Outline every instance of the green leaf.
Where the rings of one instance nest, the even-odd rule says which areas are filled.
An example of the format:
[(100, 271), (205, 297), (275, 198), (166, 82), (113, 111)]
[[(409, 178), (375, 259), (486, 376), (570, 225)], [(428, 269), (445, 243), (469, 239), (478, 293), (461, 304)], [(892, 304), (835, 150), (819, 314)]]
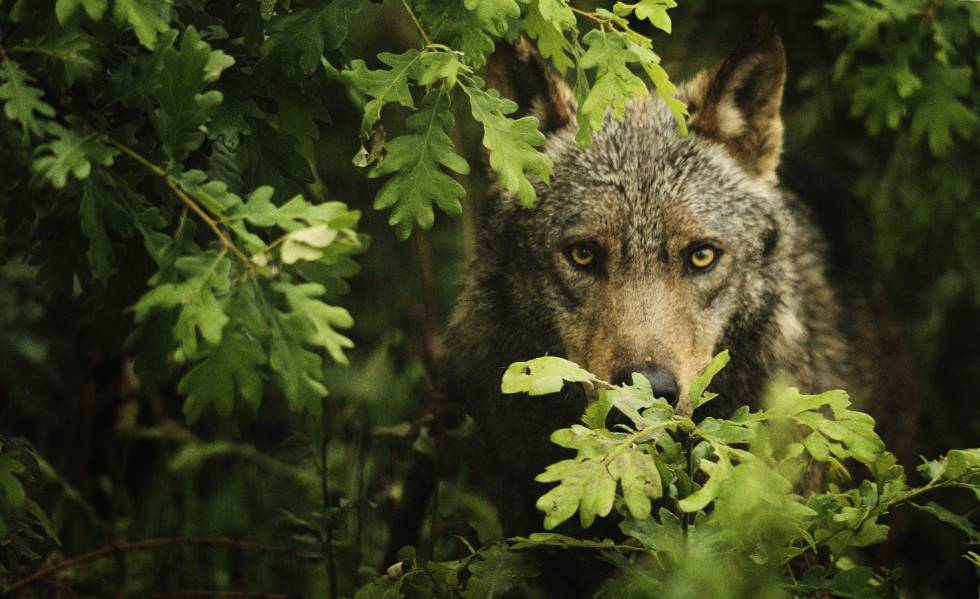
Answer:
[(727, 445), (750, 443), (755, 438), (755, 432), (751, 429), (740, 423), (734, 423), (728, 420), (720, 420), (709, 417), (701, 421), (698, 425), (698, 433), (700, 437), (706, 440)]
[(733, 467), (726, 455), (720, 455), (717, 463), (706, 459), (700, 461), (699, 468), (708, 475), (708, 479), (700, 489), (677, 502), (678, 507), (683, 511), (688, 513), (697, 512), (703, 509), (717, 497), (723, 485), (731, 475)]
[(526, 207), (533, 206), (537, 194), (526, 174), (533, 174), (548, 184), (553, 167), (551, 159), (534, 148), (544, 144), (546, 138), (538, 129), (538, 118), (527, 116), (515, 120), (504, 116), (517, 110), (516, 103), (500, 97), (496, 90), (485, 91), (481, 89), (464, 85), (463, 89), (470, 99), (471, 110), (474, 118), (484, 126), (483, 146), (489, 151), (490, 166), (497, 174), (499, 184), (503, 189), (516, 194), (519, 202)]
[(649, 381), (639, 373), (633, 373), (632, 377), (633, 385), (604, 389), (600, 393), (600, 398), (609, 403), (629, 418), (636, 429), (638, 430), (657, 422), (640, 413), (641, 411), (656, 406), (662, 414), (668, 416), (672, 415), (672, 410), (663, 399), (654, 398), (654, 394)]
[(323, 258), (323, 250), (331, 244), (337, 238), (338, 232), (325, 225), (318, 225), (310, 228), (296, 230), (287, 234), (281, 250), (281, 256), (284, 264), (292, 264), (300, 260), (315, 261)]
[(876, 460), (877, 456), (885, 447), (878, 436), (873, 431), (872, 427), (853, 421), (845, 421), (822, 419), (817, 424), (817, 429), (826, 436), (840, 442), (845, 445), (850, 455), (859, 461), (867, 465), (873, 464)]
[(227, 184), (220, 181), (208, 180), (207, 174), (199, 170), (188, 170), (175, 178), (182, 189), (196, 200), (211, 213), (220, 217), (232, 211), (243, 204), (241, 198), (237, 195), (228, 191)]
[(102, 60), (108, 49), (99, 39), (83, 31), (75, 29), (57, 34), (51, 34), (39, 39), (35, 42), (20, 44), (18, 50), (36, 53), (44, 56), (53, 62), (59, 63), (63, 67), (65, 83), (70, 87), (81, 81), (89, 82), (97, 75), (103, 73)]
[(471, 69), (460, 62), (459, 58), (454, 52), (440, 51), (421, 52), (419, 61), (412, 70), (412, 75), (420, 85), (429, 86), (438, 82), (448, 91), (456, 84), (459, 71), (470, 73)]
[(26, 493), (22, 484), (15, 475), (23, 473), (25, 469), (24, 465), (18, 460), (8, 455), (0, 455), (0, 498), (0, 506), (6, 509), (19, 508), (23, 506), (26, 500)]
[(677, 124), (678, 133), (685, 138), (688, 134), (686, 119), (688, 112), (686, 104), (676, 97), (677, 88), (670, 80), (666, 71), (655, 61), (643, 60), (641, 66), (655, 86), (655, 90), (671, 111)]
[(249, 136), (253, 131), (251, 119), (263, 119), (267, 117), (247, 91), (237, 86), (232, 88), (224, 87), (222, 102), (213, 114), (208, 126), (208, 134), (212, 139), (221, 140), (229, 150), (237, 150), (240, 142), (240, 136)]
[(931, 500), (927, 505), (920, 505), (910, 501), (910, 505), (920, 510), (931, 514), (939, 520), (956, 528), (968, 536), (970, 544), (980, 544), (980, 532), (967, 516), (963, 516), (955, 513)]
[(115, 0), (114, 4), (113, 15), (117, 21), (131, 25), (141, 45), (152, 51), (156, 46), (158, 35), (170, 29), (169, 25), (161, 16), (161, 8), (170, 4), (170, 0)]
[(706, 397), (705, 391), (713, 378), (718, 372), (728, 364), (730, 357), (726, 349), (715, 356), (711, 361), (699, 374), (692, 382), (689, 394), (689, 400), (693, 409), (696, 409), (709, 401), (711, 397)]
[(621, 530), (627, 535), (639, 541), (644, 547), (658, 551), (670, 551), (678, 549), (684, 546), (686, 542), (685, 533), (680, 520), (674, 512), (664, 507), (660, 507), (657, 514), (658, 518), (638, 518), (626, 516), (620, 524)]
[(73, 175), (76, 179), (83, 180), (89, 177), (93, 162), (102, 166), (111, 166), (118, 151), (104, 143), (98, 135), (93, 133), (83, 133), (53, 124), (48, 129), (57, 139), (38, 147), (39, 158), (34, 161), (32, 169), (56, 188), (64, 188), (69, 174)]
[(519, 393), (526, 393), (530, 395), (541, 395), (555, 393), (561, 390), (565, 381), (572, 382), (586, 382), (590, 383), (596, 379), (592, 374), (572, 362), (558, 357), (544, 356), (524, 362), (517, 362), (510, 365), (502, 377), (501, 392), (506, 394)]
[(399, 599), (405, 596), (401, 591), (403, 577), (392, 577), (387, 575), (383, 575), (357, 590), (354, 595), (354, 599)]
[(559, 485), (540, 497), (536, 504), (537, 509), (545, 512), (544, 527), (549, 530), (569, 518), (578, 510), (582, 527), (589, 527), (597, 516), (606, 516), (610, 512), (616, 496), (617, 483), (621, 484), (625, 503), (632, 514), (639, 518), (649, 517), (653, 499), (659, 498), (663, 493), (661, 476), (653, 457), (635, 445), (632, 438), (574, 425), (570, 428), (560, 429), (551, 435), (551, 441), (563, 447), (577, 449), (577, 457), (572, 460), (565, 460), (549, 466), (534, 479), (539, 482), (559, 482)]
[(945, 460), (946, 466), (945, 471), (945, 475), (947, 479), (959, 478), (969, 474), (980, 474), (980, 449), (957, 449), (949, 451)]
[(594, 429), (600, 429), (605, 428), (608, 414), (613, 406), (608, 395), (604, 392), (600, 392), (598, 398), (588, 404), (583, 415), (582, 420), (583, 424), (588, 427)]
[(244, 220), (261, 227), (278, 227), (287, 231), (319, 225), (327, 225), (335, 229), (342, 229), (354, 226), (359, 218), (359, 212), (349, 210), (342, 202), (326, 202), (319, 204), (312, 204), (299, 194), (281, 206), (277, 206), (271, 201), (274, 191), (271, 187), (263, 186), (254, 190), (245, 204), (232, 210), (227, 220), (231, 221)]
[(667, 33), (671, 33), (671, 22), (670, 17), (666, 14), (668, 9), (676, 7), (677, 3), (673, 0), (640, 0), (639, 2), (633, 3), (618, 2), (613, 6), (613, 10), (616, 15), (623, 16), (627, 16), (633, 14), (640, 19), (646, 19), (655, 27), (659, 28)]
[(943, 156), (953, 148), (952, 132), (956, 131), (963, 139), (969, 139), (980, 120), (964, 101), (969, 102), (972, 71), (970, 67), (951, 67), (934, 62), (924, 76), (924, 83), (917, 97), (916, 107), (909, 128), (912, 141), (917, 142), (925, 135), (932, 153), (937, 156)]
[(494, 50), (494, 37), (498, 35), (495, 23), (482, 21), (481, 16), (458, 1), (432, 0), (417, 0), (414, 4), (421, 22), (433, 41), (447, 45), (454, 50), (462, 53), (461, 60), (470, 66), (479, 67), (485, 64), (487, 55)]
[(524, 549), (545, 546), (564, 548), (611, 549), (616, 546), (615, 542), (609, 539), (596, 540), (588, 539), (581, 539), (565, 535), (554, 533), (535, 532), (526, 537), (513, 537), (509, 539), (512, 549)]
[(235, 234), (245, 241), (250, 250), (256, 253), (263, 253), (268, 249), (265, 243), (245, 226), (243, 220), (260, 227), (278, 227), (287, 232), (280, 250), (284, 264), (292, 264), (299, 260), (322, 260), (333, 264), (343, 255), (362, 249), (362, 243), (353, 229), (359, 218), (359, 212), (348, 210), (344, 204), (339, 202), (311, 203), (301, 196), (296, 196), (280, 207), (272, 203), (273, 188), (264, 186), (256, 189), (244, 205), (236, 206), (225, 219)]
[[(641, 79), (632, 73), (628, 67), (629, 63), (640, 62), (640, 58), (628, 48), (627, 42), (622, 33), (592, 30), (582, 39), (588, 48), (578, 64), (584, 69), (596, 69), (596, 78), (587, 96), (579, 107), (579, 121), (588, 121), (588, 130), (597, 131), (604, 121), (607, 109), (611, 108), (616, 119), (622, 119), (625, 112), (625, 104), (628, 99), (645, 97), (649, 93), (646, 86)], [(579, 143), (590, 141), (579, 136)]]
[(36, 80), (23, 70), (18, 63), (8, 56), (2, 62), (0, 70), (0, 100), (4, 101), (4, 113), (9, 120), (16, 121), (20, 123), (25, 135), (31, 134), (41, 136), (44, 129), (44, 123), (39, 117), (52, 118), (55, 114), (54, 108), (40, 99), (45, 93), (40, 89), (31, 85)]
[[(336, 50), (347, 39), (350, 16), (360, 10), (360, 0), (334, 0), (326, 4), (319, 2), (290, 14), (274, 17), (269, 28), (269, 35), (262, 46), (263, 56), (275, 56), (287, 59), (287, 72), (293, 72), (297, 64), (301, 73), (308, 76), (321, 67), (321, 60), (326, 50)], [(271, 18), (273, 10), (269, 9), (266, 14)]]
[(232, 331), (224, 336), (208, 357), (199, 363), (182, 377), (177, 391), (186, 396), (183, 409), (188, 425), (196, 422), (205, 408), (210, 404), (220, 416), (228, 416), (232, 412), (236, 389), (250, 407), (257, 410), (262, 398), (262, 383), (259, 368), (266, 360), (265, 352), (255, 340), (240, 331)]
[[(574, 93), (577, 106), (581, 107), (588, 98), (591, 92), (591, 85), (586, 71), (579, 60), (576, 65), (576, 77)], [(578, 109), (576, 112), (576, 118), (579, 128), (576, 134), (576, 142), (582, 147), (586, 147), (592, 144), (592, 139), (593, 129), (591, 125), (591, 117)], [(576, 40), (576, 48), (579, 53), (583, 51), (581, 47)]]
[(178, 310), (179, 314), (174, 327), (174, 335), (178, 343), (175, 355), (179, 362), (199, 355), (199, 336), (212, 347), (221, 343), (222, 332), (229, 319), (225, 312), (223, 299), (218, 297), (227, 293), (231, 285), (230, 261), (224, 253), (206, 252), (198, 255), (179, 257), (175, 263), (176, 271), (182, 280), (177, 283), (150, 281), (156, 285), (139, 299), (133, 307), (137, 324), (146, 320), (152, 312)]
[(369, 70), (363, 60), (355, 60), (351, 62), (351, 68), (342, 72), (343, 77), (354, 87), (373, 98), (365, 104), (361, 128), (361, 137), (368, 137), (371, 130), (380, 117), (381, 111), (386, 103), (395, 102), (408, 108), (415, 108), (410, 90), (409, 83), (413, 69), (421, 58), (421, 53), (413, 49), (397, 55), (385, 52), (378, 55), (379, 61), (392, 68), (385, 70)]
[(132, 234), (133, 228), (130, 213), (120, 205), (112, 192), (104, 186), (96, 183), (94, 177), (85, 181), (82, 190), (82, 198), (78, 208), (82, 233), (90, 242), (89, 248), (86, 254), (94, 277), (101, 282), (107, 281), (115, 271), (114, 262), (114, 253), (108, 236), (107, 225), (127, 237)]
[[(836, 463), (837, 459), (853, 458), (872, 468), (882, 459), (884, 445), (874, 430), (874, 420), (866, 414), (848, 409), (849, 401), (845, 392), (839, 391), (828, 392), (818, 395), (800, 395), (796, 389), (791, 388), (779, 393), (768, 392), (767, 400), (773, 402), (769, 412), (773, 416), (791, 416), (795, 421), (815, 431), (803, 439), (803, 446), (816, 460)], [(833, 418), (822, 410), (826, 405), (831, 408)]]
[(637, 448), (631, 447), (626, 449), (608, 463), (608, 468), (612, 477), (620, 481), (624, 502), (631, 515), (638, 519), (645, 519), (650, 517), (652, 506), (652, 501), (660, 498), (663, 494), (663, 483), (654, 459), (651, 455)]
[(543, 57), (551, 60), (555, 67), (563, 74), (576, 64), (569, 55), (576, 55), (575, 47), (566, 37), (566, 32), (570, 32), (577, 37), (576, 18), (570, 7), (564, 2), (560, 0), (539, 0), (537, 4), (533, 5), (528, 11), (524, 19), (524, 25), (529, 36), (537, 41), (538, 50)]
[(107, 8), (108, 4), (107, 0), (57, 0), (55, 7), (55, 13), (59, 23), (64, 26), (81, 7), (90, 19), (97, 21), (101, 19)]
[[(56, 528), (42, 508), (34, 501), (30, 499), (26, 499), (24, 503), (24, 509), (34, 517), (44, 530), (46, 534), (60, 546), (61, 542), (58, 536)], [(0, 533), (0, 537), (4, 536)]]
[(615, 497), (615, 482), (602, 462), (597, 460), (564, 460), (548, 466), (544, 472), (535, 477), (536, 482), (561, 482), (536, 501), (536, 508), (546, 513), (543, 526), (547, 530), (551, 530), (574, 515), (576, 511), (580, 511), (580, 522), (583, 527), (591, 526), (596, 516), (606, 516), (611, 511)]
[(349, 328), (353, 325), (353, 320), (347, 310), (341, 307), (328, 305), (320, 299), (325, 294), (325, 288), (318, 283), (292, 284), (274, 284), (274, 288), (285, 296), (292, 311), (291, 315), (303, 317), (307, 322), (308, 329), (303, 336), (303, 341), (308, 344), (320, 347), (326, 350), (333, 360), (346, 366), (349, 362), (343, 352), (344, 349), (353, 347), (353, 341), (336, 331), (334, 327)]
[(270, 329), (269, 365), (276, 374), (280, 387), (285, 394), (291, 410), (298, 412), (306, 410), (313, 414), (319, 414), (322, 409), (321, 401), (328, 393), (323, 384), (322, 360), (319, 355), (304, 347), (305, 340), (311, 334), (312, 324), (303, 314), (283, 313), (276, 309)]
[(798, 588), (808, 595), (826, 595), (834, 597), (860, 599), (876, 596), (878, 592), (874, 589), (881, 587), (873, 569), (867, 566), (857, 566), (844, 570), (835, 567), (831, 568), (833, 575), (821, 578), (824, 574), (824, 569), (821, 565), (809, 570), (801, 579)]
[[(467, 10), (473, 11), (485, 29), (497, 36), (503, 36), (508, 28), (508, 21), (520, 16), (520, 7), (517, 0), (464, 0), (464, 5)], [(528, 0), (520, 0), (525, 3)]]
[(401, 239), (408, 238), (415, 223), (426, 230), (432, 226), (434, 219), (432, 207), (433, 202), (449, 216), (458, 216), (461, 212), (460, 198), (465, 195), (465, 189), (454, 179), (443, 171), (442, 166), (464, 175), (469, 172), (468, 163), (456, 152), (452, 141), (444, 130), (453, 126), (449, 92), (442, 88), (438, 88), (429, 93), (422, 102), (422, 108), (407, 119), (406, 124), (414, 133), (397, 137), (386, 144), (387, 154), (383, 162), (370, 172), (372, 178), (395, 173), (381, 189), (375, 199), (374, 208), (382, 209), (394, 206), (389, 221)]
[(215, 112), (222, 100), (222, 94), (218, 91), (202, 92), (214, 73), (214, 61), (227, 66), (229, 58), (218, 51), (212, 51), (209, 45), (201, 39), (196, 29), (189, 25), (183, 34), (179, 48), (169, 47), (162, 52), (163, 67), (160, 77), (163, 84), (154, 93), (160, 107), (152, 112), (151, 119), (159, 135), (170, 160), (176, 163), (181, 161), (204, 142), (204, 134), (201, 130)]
[(534, 559), (528, 559), (528, 555), (509, 550), (505, 546), (495, 545), (487, 549), (481, 550), (476, 558), (470, 562), (467, 568), (472, 575), (467, 585), (463, 597), (477, 599), (490, 599), (502, 596), (516, 586), (519, 581), (534, 577), (540, 574), (540, 569)]

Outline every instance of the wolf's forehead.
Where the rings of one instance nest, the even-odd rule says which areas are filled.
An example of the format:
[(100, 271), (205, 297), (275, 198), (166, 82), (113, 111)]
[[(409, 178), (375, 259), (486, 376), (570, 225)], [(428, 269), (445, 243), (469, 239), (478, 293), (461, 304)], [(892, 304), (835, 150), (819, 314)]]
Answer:
[(623, 130), (623, 136), (615, 137), (617, 127), (598, 136), (589, 148), (569, 148), (555, 160), (555, 174), (552, 188), (546, 192), (548, 208), (558, 220), (568, 225), (590, 223), (596, 227), (620, 230), (636, 239), (682, 233), (684, 228), (692, 234), (734, 221), (745, 222), (745, 213), (757, 211), (758, 207), (742, 187), (745, 177), (738, 169), (730, 169), (725, 161), (711, 155), (712, 147), (702, 148), (697, 140), (679, 138), (672, 129), (664, 132), (666, 138), (650, 135), (642, 136), (632, 130)]

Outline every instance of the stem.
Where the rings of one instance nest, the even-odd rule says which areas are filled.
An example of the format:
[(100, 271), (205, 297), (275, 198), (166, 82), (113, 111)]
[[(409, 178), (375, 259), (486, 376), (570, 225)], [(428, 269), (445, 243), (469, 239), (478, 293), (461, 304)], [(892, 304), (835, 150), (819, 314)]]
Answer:
[(432, 41), (426, 33), (417, 17), (406, 0), (401, 0), (403, 6), (415, 25), (426, 46), (431, 45)]
[[(575, 13), (596, 23), (603, 32), (607, 31), (607, 26), (609, 30), (617, 30), (617, 24), (610, 19), (604, 19), (596, 13), (583, 10), (573, 7), (568, 7)], [(626, 32), (630, 30), (622, 30)]]
[(570, 6), (569, 8), (575, 13), (579, 15), (589, 19), (601, 25), (604, 22), (596, 13), (587, 11)]
[(104, 547), (52, 565), (39, 570), (15, 582), (0, 593), (3, 596), (12, 596), (15, 591), (60, 571), (92, 561), (121, 553), (153, 549), (175, 545), (187, 545), (229, 548), (267, 553), (283, 557), (304, 559), (308, 557), (299, 551), (229, 538), (217, 537), (171, 537), (145, 540)]
[(161, 168), (148, 160), (130, 148), (112, 138), (107, 138), (107, 142), (121, 151), (152, 173), (164, 179), (167, 185), (182, 202), (209, 226), (225, 248), (236, 256), (242, 263), (248, 272), (254, 268), (252, 263), (221, 229), (217, 221), (213, 218), (181, 188), (177, 181), (171, 177)]
[(128, 147), (112, 138), (107, 138), (108, 143), (112, 145), (158, 176), (165, 178), (168, 177), (165, 171), (156, 165), (152, 163)]
[[(823, 541), (824, 545), (838, 535), (860, 529), (869, 519), (886, 515), (895, 508), (907, 502), (911, 503), (912, 499), (928, 492), (945, 488), (957, 488), (963, 486), (962, 479), (975, 475), (979, 472), (974, 469), (968, 471), (957, 477), (941, 481), (931, 480), (921, 487), (910, 490), (896, 497), (891, 498), (887, 503), (882, 504), (879, 499), (876, 508), (868, 512), (855, 528), (838, 531)], [(974, 486), (966, 486), (967, 490), (976, 491)], [(787, 559), (783, 564), (790, 563)]]
[[(690, 434), (685, 432), (685, 447), (687, 467), (687, 474), (692, 485), (694, 484), (693, 478), (694, 474), (694, 467), (692, 457), (693, 442)], [(693, 521), (693, 514), (688, 513), (684, 513), (682, 522), (685, 539), (687, 538), (688, 528), (692, 519)]]
[(337, 599), (338, 595), (336, 563), (333, 544), (333, 527), (329, 511), (328, 453), (330, 437), (329, 428), (329, 401), (324, 398), (322, 407), (320, 452), (321, 468), (321, 488), (324, 523), (324, 552), (326, 559), (325, 565), (329, 581), (330, 599)]

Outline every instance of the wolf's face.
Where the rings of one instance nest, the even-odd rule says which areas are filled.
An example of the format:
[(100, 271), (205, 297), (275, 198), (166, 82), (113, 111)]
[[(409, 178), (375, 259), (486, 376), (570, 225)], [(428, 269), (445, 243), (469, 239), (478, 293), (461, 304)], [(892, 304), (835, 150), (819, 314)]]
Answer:
[[(555, 166), (552, 186), (538, 185), (539, 204), (529, 212), (504, 199), (491, 207), (494, 253), (506, 259), (514, 308), (546, 322), (562, 346), (549, 351), (561, 353), (607, 381), (625, 383), (633, 371), (647, 375), (658, 395), (687, 410), (686, 385), (717, 351), (732, 344), (732, 332), (752, 323), (738, 321), (779, 317), (769, 282), (788, 275), (772, 257), (783, 244), (787, 226), (774, 177), (782, 133), (778, 112), (785, 70), (781, 43), (772, 30), (758, 32), (717, 67), (695, 77), (682, 90), (692, 112), (690, 137), (682, 139), (666, 106), (656, 98), (631, 104), (622, 122), (609, 118), (588, 149), (574, 143), (573, 108), (561, 81), (544, 70), (538, 78), (548, 88), (532, 101), (550, 134), (546, 149)], [(516, 95), (527, 94), (527, 85), (516, 93), (501, 77), (508, 69), (541, 67), (540, 60), (518, 48), (508, 63), (491, 67), (491, 82)], [(780, 322), (780, 328), (791, 334), (798, 323)]]

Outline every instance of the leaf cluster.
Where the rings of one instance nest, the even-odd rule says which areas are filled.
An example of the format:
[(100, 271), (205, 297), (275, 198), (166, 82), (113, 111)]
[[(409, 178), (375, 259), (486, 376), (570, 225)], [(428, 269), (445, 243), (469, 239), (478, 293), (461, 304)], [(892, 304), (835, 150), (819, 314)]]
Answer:
[[(859, 176), (853, 190), (867, 204), (875, 222), (877, 251), (888, 273), (896, 282), (910, 276), (921, 276), (931, 280), (915, 298), (920, 315), (948, 297), (963, 297), (976, 306), (980, 282), (972, 265), (980, 256), (980, 248), (975, 241), (976, 217), (969, 209), (980, 187), (976, 171), (966, 166), (977, 152), (980, 127), (980, 86), (976, 85), (980, 70), (980, 6), (972, 2), (931, 2), (927, 0), (903, 0), (872, 2), (848, 0), (829, 2), (817, 22), (835, 45), (836, 60), (826, 82), (837, 96), (842, 94), (849, 100), (851, 117), (862, 120), (866, 133), (880, 140), (873, 158), (865, 151), (856, 152)], [(909, 273), (914, 257), (926, 254), (936, 256), (927, 273)], [(964, 240), (953, 248), (935, 241), (952, 237)], [(926, 322), (923, 327), (931, 331), (934, 325)]]
[[(385, 67), (372, 71), (363, 60), (354, 60), (343, 73), (344, 80), (366, 97), (361, 135), (375, 142), (363, 165), (379, 160), (368, 176), (388, 178), (375, 199), (375, 209), (392, 208), (389, 221), (400, 238), (407, 238), (415, 225), (427, 230), (434, 223), (433, 204), (452, 217), (458, 215), (464, 190), (445, 169), (458, 174), (469, 173), (469, 166), (445, 131), (453, 126), (453, 91), (459, 89), (469, 102), (471, 116), (483, 129), (483, 144), (500, 187), (515, 196), (522, 206), (533, 206), (536, 196), (533, 179), (547, 184), (552, 170), (551, 160), (539, 150), (544, 142), (536, 116), (513, 117), (518, 106), (487, 89), (474, 70), (485, 64), (496, 38), (514, 39), (523, 33), (537, 42), (538, 50), (563, 74), (572, 67), (577, 68), (576, 91), (579, 102), (579, 143), (591, 143), (591, 133), (602, 125), (608, 108), (621, 120), (626, 101), (648, 95), (646, 84), (627, 66), (634, 62), (641, 67), (677, 117), (679, 129), (685, 133), (685, 109), (651, 47), (651, 40), (630, 28), (629, 15), (649, 20), (658, 28), (671, 31), (666, 10), (676, 5), (671, 1), (616, 3), (615, 13), (603, 9), (583, 15), (600, 28), (580, 33), (576, 14), (567, 0), (497, 0), (493, 2), (440, 2), (420, 0), (414, 4), (425, 46), (398, 54), (380, 53), (377, 58)], [(378, 125), (384, 105), (396, 104), (413, 111), (405, 122), (408, 132), (378, 146)], [(416, 109), (417, 97), (423, 98)]]
[[(975, 450), (955, 450), (918, 468), (926, 480), (918, 487), (909, 486), (904, 471), (875, 432), (872, 417), (852, 409), (846, 393), (835, 390), (811, 396), (777, 383), (767, 391), (764, 409), (739, 408), (728, 418), (707, 417), (697, 420), (679, 413), (653, 394), (649, 382), (637, 373), (631, 385), (611, 386), (564, 359), (545, 357), (512, 365), (503, 378), (504, 393), (548, 394), (561, 390), (562, 380), (588, 384), (598, 391), (579, 424), (553, 432), (551, 442), (575, 451), (575, 456), (550, 465), (536, 480), (557, 485), (540, 497), (537, 506), (544, 514), (544, 529), (552, 529), (577, 513), (583, 528), (615, 511), (624, 516), (619, 527), (630, 541), (644, 547), (644, 552), (622, 551), (616, 560), (625, 578), (610, 583), (605, 591), (612, 597), (623, 591), (696, 588), (713, 596), (817, 596), (823, 593), (852, 597), (879, 597), (891, 586), (890, 573), (861, 565), (857, 549), (886, 541), (890, 530), (884, 519), (900, 506), (913, 506), (962, 531), (972, 545), (978, 541), (977, 527), (968, 516), (955, 513), (934, 501), (920, 505), (919, 498), (942, 488), (962, 488), (980, 499), (980, 454)], [(728, 362), (727, 352), (720, 353), (689, 386), (695, 412), (716, 397), (708, 389), (712, 377)], [(621, 413), (628, 422), (607, 430), (605, 423), (612, 409)], [(866, 474), (864, 481), (854, 477), (857, 468)]]

